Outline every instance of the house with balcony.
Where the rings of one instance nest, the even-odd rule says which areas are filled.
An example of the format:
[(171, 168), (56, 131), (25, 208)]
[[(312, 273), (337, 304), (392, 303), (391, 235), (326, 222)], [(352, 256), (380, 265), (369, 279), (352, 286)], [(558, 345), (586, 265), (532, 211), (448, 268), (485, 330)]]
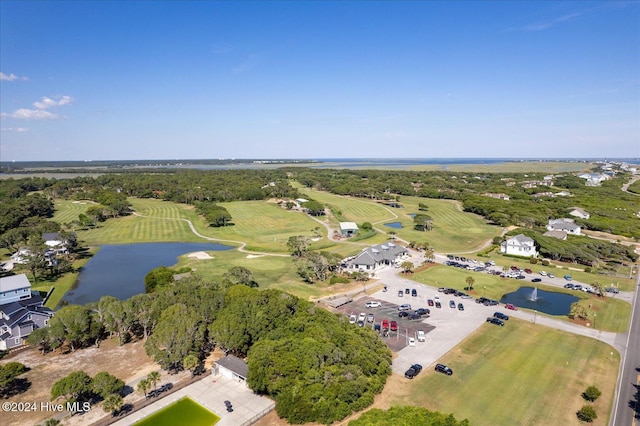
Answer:
[(563, 218), (559, 219), (550, 219), (548, 224), (545, 228), (549, 231), (563, 231), (568, 234), (577, 235), (581, 235), (581, 227), (575, 223), (573, 219)]
[(365, 249), (359, 254), (352, 258), (347, 260), (345, 263), (348, 270), (362, 271), (372, 271), (380, 267), (391, 265), (408, 254), (408, 250), (404, 247), (391, 242), (383, 243)]
[(535, 246), (535, 242), (532, 238), (528, 237), (523, 234), (519, 234), (505, 241), (501, 245), (501, 252), (505, 254), (510, 255), (526, 257), (537, 257), (538, 252)]

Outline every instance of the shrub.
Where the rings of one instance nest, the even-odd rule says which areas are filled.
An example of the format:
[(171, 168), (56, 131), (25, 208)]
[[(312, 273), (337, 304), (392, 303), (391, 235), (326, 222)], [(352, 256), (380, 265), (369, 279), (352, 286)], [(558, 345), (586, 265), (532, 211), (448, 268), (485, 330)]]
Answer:
[(350, 281), (350, 279), (346, 277), (338, 276), (332, 276), (330, 280), (330, 284), (345, 283), (349, 283)]
[(530, 261), (530, 264), (534, 264), (534, 265), (538, 263), (538, 259), (536, 258), (531, 257), (529, 261)]
[(595, 386), (592, 385), (587, 388), (582, 395), (585, 400), (593, 402), (594, 401), (601, 395), (601, 391)]
[(593, 272), (592, 271), (592, 268), (590, 267), (585, 267), (584, 272), (589, 273)]
[(592, 406), (587, 404), (582, 407), (576, 414), (579, 419), (586, 422), (592, 422), (597, 418), (597, 414), (595, 410)]
[(367, 231), (371, 231), (373, 228), (372, 224), (369, 222), (365, 222), (361, 224), (360, 228)]
[(546, 260), (542, 260), (541, 264), (544, 266), (549, 266), (549, 261), (545, 259)]

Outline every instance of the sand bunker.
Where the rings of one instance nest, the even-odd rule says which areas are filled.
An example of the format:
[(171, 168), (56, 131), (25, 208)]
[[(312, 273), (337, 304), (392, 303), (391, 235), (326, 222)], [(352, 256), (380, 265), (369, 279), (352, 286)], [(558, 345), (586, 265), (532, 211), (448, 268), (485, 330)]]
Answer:
[(188, 254), (188, 257), (191, 258), (195, 258), (200, 260), (207, 259), (212, 259), (214, 258), (207, 253), (203, 251), (199, 251), (201, 252), (196, 252)]
[(245, 257), (249, 259), (254, 258), (262, 257), (265, 255), (256, 255), (250, 254)]

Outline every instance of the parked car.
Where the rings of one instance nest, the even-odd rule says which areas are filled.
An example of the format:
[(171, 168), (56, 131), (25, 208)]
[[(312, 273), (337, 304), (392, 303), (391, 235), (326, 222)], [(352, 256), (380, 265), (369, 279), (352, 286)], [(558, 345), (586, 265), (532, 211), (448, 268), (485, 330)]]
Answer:
[(434, 301), (432, 299), (429, 299), (427, 300), (428, 306), (434, 306)]
[(371, 313), (370, 312), (367, 316), (367, 322), (371, 322), (370, 323), (374, 322), (374, 315)]
[(443, 364), (436, 364), (435, 369), (435, 371), (443, 373), (447, 375), (452, 375), (453, 373), (452, 369), (447, 366)]
[(552, 273), (548, 273), (547, 275), (549, 278), (553, 278), (556, 276)]
[(365, 323), (364, 321), (359, 321), (361, 320), (357, 321), (357, 325), (360, 327), (364, 327)]
[(412, 379), (419, 374), (423, 367), (419, 364), (413, 364), (405, 373), (405, 377), (411, 379)]
[(488, 300), (490, 300), (485, 297), (479, 297), (479, 298), (475, 300), (475, 302), (480, 304), (483, 303)]
[(564, 279), (568, 281), (571, 281), (572, 280), (572, 276), (568, 274), (566, 274), (565, 276), (564, 274)]
[(409, 288), (405, 288), (405, 294), (410, 294), (410, 289)]
[(464, 311), (464, 305), (461, 303), (459, 303), (458, 306), (457, 305), (459, 311)]
[(540, 271), (539, 274), (542, 276), (547, 276), (547, 273), (543, 270), (544, 271)]
[(417, 291), (416, 289), (412, 289), (411, 292), (412, 297), (416, 297), (417, 295)]
[(385, 319), (386, 320), (382, 320), (382, 329), (387, 330), (391, 327), (390, 326), (389, 321)]
[(398, 325), (396, 321), (392, 320), (390, 323), (390, 330), (393, 331), (397, 331), (398, 329)]
[(441, 302), (438, 300), (436, 300), (435, 303), (435, 307), (437, 308), (441, 308)]
[(456, 308), (456, 304), (455, 301), (451, 300), (449, 303), (450, 307), (451, 308), (455, 309)]
[(413, 312), (409, 314), (408, 317), (409, 320), (416, 320), (421, 319), (421, 315), (414, 312)]
[(355, 314), (351, 314), (353, 315), (350, 315), (349, 319), (349, 323), (351, 324), (355, 324), (357, 320), (357, 316)]
[(619, 289), (615, 287), (609, 287), (605, 289), (605, 291), (610, 293), (617, 294), (619, 293)]
[(410, 304), (403, 304), (398, 307), (399, 312), (400, 311), (407, 311), (412, 309)]
[(407, 317), (409, 316), (409, 312), (405, 311), (401, 311), (398, 313), (398, 317), (402, 318)]
[(523, 272), (530, 274), (532, 273), (532, 270), (528, 268), (527, 268), (523, 270), (525, 271)]
[(400, 290), (399, 292), (398, 290), (398, 295), (399, 297), (403, 297), (403, 293), (404, 294), (402, 290)]
[(540, 282), (543, 280), (540, 278), (534, 278), (530, 281), (535, 282)]
[(408, 340), (408, 345), (412, 347), (415, 347), (416, 343), (415, 338), (411, 337), (409, 337)]
[(425, 308), (420, 308), (415, 310), (415, 313), (422, 316), (426, 315), (430, 315), (430, 310)]
[(422, 330), (418, 330), (417, 333), (417, 340), (420, 342), (425, 342), (426, 340), (426, 335), (424, 331)]
[(495, 312), (493, 315), (494, 317), (499, 319), (502, 320), (508, 320), (509, 318), (506, 314), (499, 312)]
[(570, 289), (574, 289), (574, 285), (572, 283), (568, 283), (564, 285), (564, 288)]
[(514, 311), (518, 310), (517, 306), (516, 306), (512, 304), (509, 303), (505, 304), (505, 306), (506, 309), (514, 310)]
[(377, 308), (381, 306), (381, 302), (377, 301), (370, 301), (365, 304), (366, 309), (367, 308)]
[(366, 313), (361, 312), (358, 317), (358, 321), (360, 321), (364, 322), (366, 319)]
[(379, 324), (374, 324), (374, 330), (378, 333), (380, 333), (381, 329), (381, 325)]
[(500, 326), (504, 326), (504, 322), (501, 320), (497, 318), (493, 317), (488, 317), (485, 321)]
[(499, 305), (499, 302), (495, 300), (489, 299), (488, 299), (483, 302), (483, 304), (486, 306), (492, 306)]

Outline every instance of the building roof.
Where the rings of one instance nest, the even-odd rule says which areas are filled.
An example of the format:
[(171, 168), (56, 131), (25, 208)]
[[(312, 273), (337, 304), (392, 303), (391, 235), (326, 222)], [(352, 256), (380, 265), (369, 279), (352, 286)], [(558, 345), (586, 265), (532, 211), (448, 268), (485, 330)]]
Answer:
[(24, 274), (16, 275), (5, 277), (0, 278), (0, 293), (15, 290), (21, 289), (27, 287), (32, 287), (26, 275)]
[(574, 212), (577, 212), (582, 215), (588, 215), (590, 214), (583, 209), (579, 207), (573, 207), (570, 214)]
[(575, 224), (572, 219), (557, 219), (555, 220), (549, 220), (549, 225), (546, 227), (550, 230), (564, 230), (573, 231), (580, 228), (580, 226)]
[(567, 238), (567, 232), (559, 230), (550, 230), (543, 234), (543, 236), (547, 236), (557, 238), (563, 240)]
[(58, 232), (53, 232), (55, 233), (43, 233), (42, 236), (43, 241), (62, 241)]
[(354, 222), (340, 222), (339, 225), (341, 230), (357, 230), (359, 229), (356, 223)]
[(349, 263), (356, 265), (373, 265), (385, 261), (394, 261), (400, 255), (407, 252), (407, 249), (402, 246), (397, 245), (391, 242), (386, 243), (373, 246), (364, 250)]
[(235, 373), (242, 378), (246, 378), (248, 374), (248, 367), (245, 361), (239, 358), (232, 355), (227, 355), (222, 358), (216, 362), (218, 365), (223, 367)]
[(509, 242), (516, 242), (520, 244), (521, 245), (529, 244), (533, 244), (534, 240), (529, 237), (528, 237), (523, 234), (519, 234), (506, 241)]

